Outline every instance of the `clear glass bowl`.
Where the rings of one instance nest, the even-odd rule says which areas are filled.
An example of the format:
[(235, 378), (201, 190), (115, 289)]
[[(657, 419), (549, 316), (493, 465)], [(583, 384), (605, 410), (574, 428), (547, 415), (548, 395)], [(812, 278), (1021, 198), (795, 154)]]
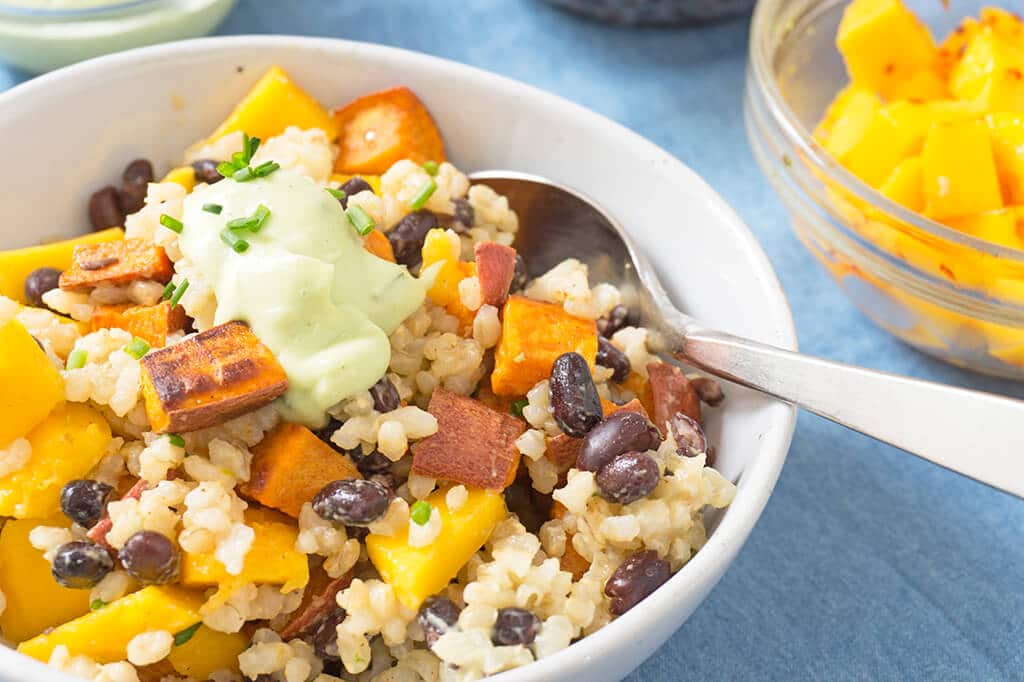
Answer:
[[(746, 85), (745, 120), (754, 156), (788, 208), (797, 235), (860, 310), (881, 327), (915, 347), (952, 364), (995, 375), (1024, 380), (1024, 252), (991, 243), (949, 228), (892, 202), (838, 165), (811, 135), (836, 93), (848, 83), (844, 65), (834, 41), (846, 0), (761, 0), (754, 11)], [(957, 0), (947, 12), (937, 0), (904, 0), (940, 40), (966, 16), (975, 15), (992, 0)]]

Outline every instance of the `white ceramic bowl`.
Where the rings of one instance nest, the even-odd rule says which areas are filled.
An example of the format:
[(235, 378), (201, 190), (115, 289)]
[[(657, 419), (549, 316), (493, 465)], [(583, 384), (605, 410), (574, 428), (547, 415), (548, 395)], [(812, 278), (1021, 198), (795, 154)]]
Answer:
[[(0, 249), (25, 245), (86, 230), (86, 203), (91, 191), (117, 178), (128, 159), (150, 157), (159, 172), (177, 163), (185, 146), (211, 131), (265, 68), (278, 63), (323, 102), (334, 106), (366, 92), (402, 82), (420, 94), (439, 124), (454, 162), (465, 171), (502, 168), (549, 176), (597, 198), (624, 223), (654, 263), (678, 305), (709, 325), (793, 350), (797, 341), (785, 297), (761, 248), (733, 211), (694, 173), (669, 154), (617, 124), (555, 96), (476, 69), (406, 51), (345, 41), (288, 37), (241, 37), (196, 40), (150, 47), (109, 56), (60, 70), (0, 94), (0, 137), (4, 142), (5, 163), (0, 166)], [(708, 520), (713, 531), (706, 546), (660, 590), (612, 624), (552, 657), (500, 676), (502, 682), (560, 679), (614, 680), (634, 669), (679, 628), (719, 580), (741, 548), (768, 500), (788, 450), (795, 420), (792, 407), (732, 387), (725, 408), (710, 419), (709, 433), (719, 450), (719, 469), (738, 484), (738, 493), (729, 510)], [(0, 647), (0, 679), (45, 682), (58, 677), (42, 665)]]

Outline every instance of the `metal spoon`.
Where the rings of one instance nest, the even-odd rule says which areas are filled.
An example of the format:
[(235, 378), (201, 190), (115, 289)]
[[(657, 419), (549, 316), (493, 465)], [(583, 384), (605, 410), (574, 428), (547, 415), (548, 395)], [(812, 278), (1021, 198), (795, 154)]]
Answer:
[(587, 264), (593, 280), (613, 283), (632, 294), (643, 325), (652, 331), (660, 351), (708, 373), (773, 396), (971, 478), (1024, 498), (1024, 402), (1003, 397), (861, 368), (795, 353), (707, 328), (674, 307), (647, 259), (639, 252), (623, 227), (595, 202), (572, 189), (540, 177), (498, 169), (472, 174), (472, 182), (486, 184), (507, 198), (521, 220), (515, 244), (533, 277), (571, 256)]

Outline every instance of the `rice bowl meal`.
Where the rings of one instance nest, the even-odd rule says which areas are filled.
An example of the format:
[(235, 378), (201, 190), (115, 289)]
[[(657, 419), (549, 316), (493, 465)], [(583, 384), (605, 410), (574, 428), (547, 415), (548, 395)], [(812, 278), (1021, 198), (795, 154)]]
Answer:
[(570, 258), (534, 278), (514, 246), (519, 219), (506, 199), (447, 162), (442, 135), (416, 94), (403, 86), (372, 93), (329, 111), (276, 66), (264, 75), (215, 132), (183, 152), (182, 163), (157, 180), (149, 160), (131, 160), (118, 184), (97, 189), (88, 203), (93, 233), (68, 241), (0, 252), (0, 587), (0, 633), (18, 651), (72, 675), (95, 680), (421, 681), (478, 679), (553, 655), (637, 605), (689, 561), (705, 542), (704, 510), (729, 506), (737, 488), (714, 468), (714, 450), (702, 428), (704, 407), (724, 400), (716, 382), (686, 373), (652, 353), (628, 300), (611, 283), (591, 282), (586, 265)]

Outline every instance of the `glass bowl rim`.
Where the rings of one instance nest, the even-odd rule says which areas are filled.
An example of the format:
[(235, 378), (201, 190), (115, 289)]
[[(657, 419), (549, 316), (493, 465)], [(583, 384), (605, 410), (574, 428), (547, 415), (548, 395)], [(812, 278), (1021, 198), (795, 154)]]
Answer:
[(59, 8), (51, 9), (18, 5), (0, 1), (0, 15), (4, 15), (29, 18), (67, 19), (100, 17), (112, 12), (116, 12), (143, 6), (159, 4), (166, 0), (110, 0), (106, 3), (84, 8)]
[[(779, 89), (771, 63), (775, 55), (770, 42), (770, 33), (773, 24), (787, 4), (796, 0), (760, 0), (755, 8), (751, 25), (749, 44), (750, 66), (759, 89), (765, 96), (769, 114), (800, 155), (817, 170), (839, 185), (842, 190), (904, 223), (928, 234), (990, 256), (1024, 265), (1024, 251), (990, 242), (949, 227), (908, 209), (885, 196), (846, 169), (827, 153), (798, 119)], [(806, 18), (848, 0), (824, 0), (812, 6), (784, 28), (778, 29), (788, 36)]]

